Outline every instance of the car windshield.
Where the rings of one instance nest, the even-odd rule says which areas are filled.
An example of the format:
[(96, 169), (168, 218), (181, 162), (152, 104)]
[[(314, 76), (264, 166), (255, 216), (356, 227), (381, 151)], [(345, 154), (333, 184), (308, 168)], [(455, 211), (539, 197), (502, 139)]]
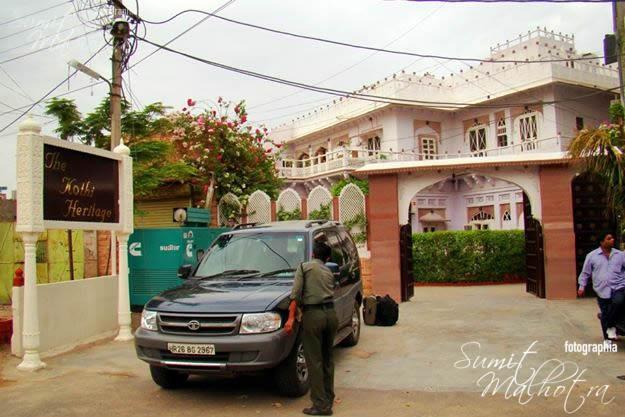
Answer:
[(260, 276), (271, 277), (283, 275), (291, 275), (297, 266), (305, 260), (306, 248), (304, 233), (246, 233), (244, 234), (226, 234), (219, 237), (209, 249), (195, 273), (196, 277), (209, 277), (218, 276), (222, 274), (230, 276), (250, 274), (256, 274)]

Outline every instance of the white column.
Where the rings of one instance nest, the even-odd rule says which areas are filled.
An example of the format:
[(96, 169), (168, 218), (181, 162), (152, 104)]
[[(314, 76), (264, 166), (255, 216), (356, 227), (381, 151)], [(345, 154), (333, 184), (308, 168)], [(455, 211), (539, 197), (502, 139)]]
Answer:
[(494, 214), (495, 222), (494, 222), (496, 231), (497, 230), (501, 230), (502, 228), (502, 223), (500, 205), (498, 199), (498, 195), (494, 193)]
[(21, 232), (24, 248), (24, 270), (25, 274), (24, 293), (23, 345), (24, 353), (22, 362), (18, 366), (18, 370), (35, 371), (46, 366), (41, 360), (39, 352), (40, 340), (38, 308), (37, 282), (36, 265), (36, 246), (39, 233), (35, 232)]
[(512, 223), (513, 228), (516, 229), (518, 228), (518, 217), (516, 201), (516, 196), (515, 192), (511, 192), (510, 195), (509, 202), (510, 200), (510, 211)]
[(120, 172), (119, 190), (120, 202), (120, 217), (121, 229), (117, 234), (117, 241), (119, 245), (118, 295), (118, 317), (119, 331), (115, 341), (128, 341), (133, 339), (131, 328), (131, 318), (129, 294), (129, 289), (128, 246), (128, 241), (129, 235), (134, 231), (133, 220), (133, 201), (132, 168), (132, 159), (130, 156), (130, 149), (124, 145), (123, 139), (118, 146), (114, 149), (115, 153), (122, 155), (122, 160)]
[(117, 237), (120, 253), (118, 277), (118, 316), (119, 332), (115, 340), (118, 341), (125, 341), (132, 340), (133, 336), (131, 330), (131, 318), (129, 294), (129, 281), (128, 277), (129, 273), (128, 266), (128, 259), (127, 255), (128, 251), (128, 243), (129, 233), (118, 233)]
[(111, 231), (110, 238), (110, 251), (111, 255), (110, 256), (110, 275), (117, 275), (117, 252), (116, 235), (115, 231)]

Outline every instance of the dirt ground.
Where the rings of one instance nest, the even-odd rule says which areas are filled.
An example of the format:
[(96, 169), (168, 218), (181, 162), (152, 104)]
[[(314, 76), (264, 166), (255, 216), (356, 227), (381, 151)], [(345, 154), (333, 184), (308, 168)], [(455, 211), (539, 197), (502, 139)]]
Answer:
[[(571, 415), (589, 417), (622, 415), (625, 404), (625, 382), (616, 377), (625, 373), (625, 342), (617, 344), (620, 351), (600, 354), (565, 351), (565, 342), (598, 343), (601, 339), (594, 300), (547, 301), (525, 294), (522, 284), (489, 287), (418, 288), (413, 301), (400, 305), (400, 322), (394, 327), (364, 327), (359, 346), (335, 349), (337, 401), (334, 408), (336, 416), (490, 416), (562, 416)], [(147, 365), (136, 359), (133, 344), (106, 341), (46, 360), (47, 368), (34, 374), (17, 371), (18, 358), (0, 356), (0, 401), (4, 415), (19, 417), (42, 416), (185, 416), (297, 416), (309, 403), (308, 398), (286, 399), (277, 395), (269, 379), (259, 376), (230, 379), (192, 378), (184, 389), (172, 391), (162, 390), (152, 382)], [(495, 394), (483, 391), (491, 371), (504, 387)], [(504, 381), (510, 383), (507, 396)], [(539, 370), (531, 380), (532, 369)], [(523, 365), (506, 367), (516, 362)]]

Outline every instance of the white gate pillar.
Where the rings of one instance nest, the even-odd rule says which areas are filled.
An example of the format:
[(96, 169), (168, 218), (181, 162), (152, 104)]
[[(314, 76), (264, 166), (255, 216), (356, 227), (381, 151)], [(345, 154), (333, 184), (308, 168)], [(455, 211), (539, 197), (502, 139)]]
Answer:
[(17, 367), (21, 370), (34, 371), (45, 367), (45, 363), (41, 361), (39, 352), (40, 340), (38, 308), (37, 282), (36, 261), (36, 246), (38, 239), (39, 232), (21, 232), (24, 248), (24, 267), (25, 271), (24, 292), (24, 306), (23, 343), (24, 353), (22, 362)]
[(29, 116), (19, 127), (16, 165), (17, 171), (17, 218), (16, 231), (21, 234), (24, 246), (24, 305), (22, 334), (24, 353), (22, 362), (18, 366), (19, 370), (35, 371), (42, 368), (46, 365), (41, 361), (39, 352), (40, 340), (38, 309), (36, 259), (36, 244), (40, 233), (44, 231), (41, 190), (43, 181), (43, 168), (41, 164), (43, 153), (43, 147), (39, 140), (41, 126)]
[(122, 228), (116, 235), (119, 246), (118, 294), (118, 317), (119, 331), (115, 341), (128, 341), (133, 339), (131, 328), (131, 318), (129, 294), (128, 242), (129, 236), (134, 231), (133, 220), (133, 187), (132, 160), (130, 157), (130, 149), (124, 145), (123, 140), (112, 152), (122, 155), (121, 174), (122, 181), (120, 185), (119, 195), (120, 197), (120, 217)]

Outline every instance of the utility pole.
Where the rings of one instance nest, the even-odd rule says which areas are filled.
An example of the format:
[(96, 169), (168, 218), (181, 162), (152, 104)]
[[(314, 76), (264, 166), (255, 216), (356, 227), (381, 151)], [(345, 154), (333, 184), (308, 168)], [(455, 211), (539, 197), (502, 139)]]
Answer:
[(624, 56), (625, 48), (625, 2), (621, 1), (613, 1), (613, 21), (614, 31), (616, 38), (617, 61), (618, 63), (619, 75), (620, 95), (621, 103), (625, 104), (625, 88), (624, 84), (625, 76), (625, 54)]
[[(114, 17), (111, 32), (113, 39), (112, 70), (112, 79), (110, 95), (111, 131), (110, 144), (112, 152), (120, 143), (121, 135), (121, 106), (123, 49), (129, 35), (129, 24), (123, 17), (124, 7), (121, 0), (113, 1), (114, 5)], [(111, 275), (117, 275), (117, 245), (115, 232), (111, 230), (111, 252), (110, 256), (111, 268)], [(126, 254), (121, 254), (121, 256), (126, 256)]]

